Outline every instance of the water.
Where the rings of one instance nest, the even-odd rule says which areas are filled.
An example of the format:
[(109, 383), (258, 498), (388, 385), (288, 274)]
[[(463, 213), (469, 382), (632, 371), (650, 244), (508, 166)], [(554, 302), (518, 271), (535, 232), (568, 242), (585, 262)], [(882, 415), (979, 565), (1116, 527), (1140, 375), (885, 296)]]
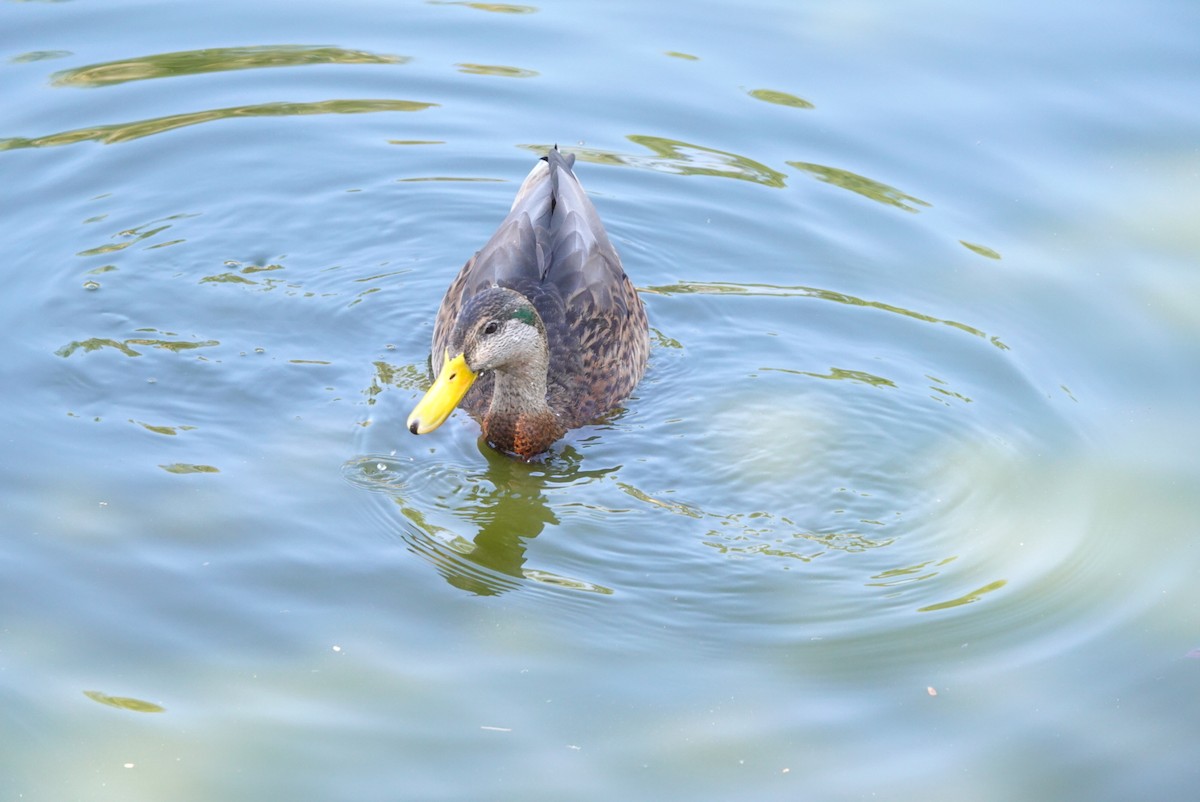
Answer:
[[(1192, 3), (1145, 4), (759, 3), (339, 4), (8, 3), (0, 5), (5, 318), (0, 565), (0, 800), (726, 798), (1067, 799), (1187, 798), (1200, 778), (1195, 757), (1200, 481), (1194, 408), (1200, 376), (1197, 253), (1200, 15)], [(402, 424), (421, 390), (433, 314), (451, 276), (498, 223), (538, 152), (556, 142), (569, 151), (650, 311), (654, 348), (647, 377), (618, 418), (571, 433), (545, 462), (525, 465), (491, 453), (465, 415), (418, 440)]]

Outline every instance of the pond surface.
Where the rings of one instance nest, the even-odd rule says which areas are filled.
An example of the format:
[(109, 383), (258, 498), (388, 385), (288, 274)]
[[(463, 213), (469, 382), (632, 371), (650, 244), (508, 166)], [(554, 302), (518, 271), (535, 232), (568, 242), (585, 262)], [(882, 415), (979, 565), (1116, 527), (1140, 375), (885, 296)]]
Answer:
[[(854, 2), (240, 3), (0, 3), (0, 173), (6, 342), (0, 412), (0, 800), (955, 799), (1185, 799), (1200, 783), (1195, 730), (1200, 719), (1200, 425), (1200, 5), (1182, 0), (995, 4)], [(532, 162), (555, 142), (570, 152), (650, 313), (653, 347), (648, 375), (617, 417), (570, 433), (543, 462), (519, 463), (489, 450), (465, 414), (419, 439), (403, 423), (422, 390), (434, 312), (450, 278), (499, 223)]]

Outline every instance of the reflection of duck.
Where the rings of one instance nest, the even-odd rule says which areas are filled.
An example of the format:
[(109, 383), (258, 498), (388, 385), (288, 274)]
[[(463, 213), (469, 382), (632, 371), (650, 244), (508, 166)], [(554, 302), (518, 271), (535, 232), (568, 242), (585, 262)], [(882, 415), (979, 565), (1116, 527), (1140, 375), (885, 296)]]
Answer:
[(592, 516), (598, 511), (578, 502), (578, 493), (591, 484), (607, 483), (620, 466), (582, 469), (583, 457), (570, 444), (562, 446), (549, 466), (518, 461), (479, 443), (484, 465), (461, 467), (435, 460), (416, 463), (380, 455), (367, 455), (349, 461), (343, 469), (348, 480), (369, 490), (382, 491), (400, 513), (393, 520), (410, 551), (428, 561), (450, 585), (478, 595), (497, 595), (531, 583), (609, 595), (612, 589), (590, 581), (527, 564), (527, 545), (547, 528), (560, 526), (563, 518)]
[(443, 297), (434, 328), (432, 354), (444, 360), (435, 382), (407, 419), (410, 431), (421, 435), (438, 427), (459, 404), (480, 423), (485, 437), (495, 448), (527, 458), (543, 452), (569, 429), (585, 424), (610, 411), (631, 392), (643, 374), (649, 349), (648, 326), (643, 304), (631, 284), (593, 206), (572, 171), (574, 156), (561, 154), (556, 147), (534, 167), (521, 186), (509, 214), (486, 245), (466, 263)]

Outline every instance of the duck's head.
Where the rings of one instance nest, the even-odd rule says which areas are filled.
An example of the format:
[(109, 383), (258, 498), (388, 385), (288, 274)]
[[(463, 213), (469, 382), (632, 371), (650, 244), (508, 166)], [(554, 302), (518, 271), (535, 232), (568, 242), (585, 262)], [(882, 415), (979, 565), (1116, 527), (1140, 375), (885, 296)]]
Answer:
[(433, 384), (409, 416), (406, 427), (414, 434), (424, 434), (434, 430), (446, 420), (480, 374), (490, 371), (513, 375), (518, 385), (539, 382), (544, 400), (547, 353), (545, 327), (537, 311), (524, 295), (507, 288), (492, 287), (470, 298), (460, 312), (451, 335), (441, 368)]

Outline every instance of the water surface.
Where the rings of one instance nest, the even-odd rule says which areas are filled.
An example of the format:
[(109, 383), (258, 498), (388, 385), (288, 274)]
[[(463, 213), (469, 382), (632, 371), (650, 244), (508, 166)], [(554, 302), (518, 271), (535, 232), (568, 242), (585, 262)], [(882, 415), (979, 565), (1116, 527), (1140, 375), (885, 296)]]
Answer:
[[(7, 800), (310, 799), (1186, 799), (1200, 778), (1195, 755), (1200, 488), (1197, 172), (1200, 13), (1189, 3), (809, 4), (761, 3), (339, 4), (3, 3), (0, 141), (6, 330), (0, 502), (0, 797)], [(452, 275), (498, 224), (533, 159), (555, 143), (570, 152), (650, 312), (654, 348), (647, 377), (617, 417), (571, 433), (541, 462), (522, 464), (491, 452), (463, 414), (418, 440), (402, 424), (422, 389), (434, 310)]]

